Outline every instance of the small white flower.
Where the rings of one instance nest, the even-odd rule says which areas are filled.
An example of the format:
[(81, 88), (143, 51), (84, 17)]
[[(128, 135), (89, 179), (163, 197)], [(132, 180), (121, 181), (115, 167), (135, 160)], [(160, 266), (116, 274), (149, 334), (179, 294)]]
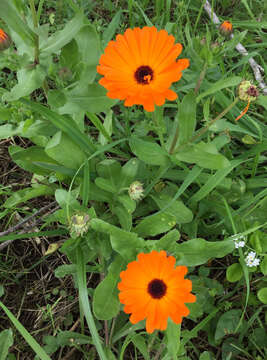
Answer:
[(238, 241), (240, 242), (235, 241), (235, 248), (243, 248), (245, 246), (245, 242), (243, 241)]
[(260, 263), (260, 261), (257, 257), (253, 262), (253, 266), (258, 266)]
[(256, 258), (256, 253), (254, 252), (249, 252), (247, 256), (246, 257), (245, 262), (246, 260), (246, 265), (249, 267), (258, 266), (260, 262), (260, 260)]

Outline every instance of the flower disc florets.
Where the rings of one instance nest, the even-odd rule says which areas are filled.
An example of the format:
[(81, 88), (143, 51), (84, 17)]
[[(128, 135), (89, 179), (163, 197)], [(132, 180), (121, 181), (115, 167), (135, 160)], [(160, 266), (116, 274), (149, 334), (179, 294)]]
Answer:
[(128, 190), (129, 195), (131, 199), (137, 201), (142, 199), (144, 191), (142, 183), (138, 181), (134, 181), (130, 186)]
[(70, 233), (73, 238), (78, 238), (76, 237), (82, 236), (87, 232), (89, 228), (90, 218), (88, 214), (76, 214), (71, 217), (70, 228)]

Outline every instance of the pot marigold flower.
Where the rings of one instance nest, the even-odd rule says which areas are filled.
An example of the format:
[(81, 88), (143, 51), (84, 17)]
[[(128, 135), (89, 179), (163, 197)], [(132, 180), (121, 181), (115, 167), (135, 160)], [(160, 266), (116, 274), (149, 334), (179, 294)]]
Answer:
[(190, 280), (184, 279), (187, 270), (187, 266), (180, 266), (174, 267), (176, 259), (172, 256), (167, 256), (166, 252), (162, 250), (161, 252), (153, 251), (147, 254), (139, 253), (138, 260), (129, 263), (127, 269), (120, 273), (121, 281), (118, 285), (120, 302), (125, 305), (124, 312), (131, 315), (129, 320), (134, 324), (146, 318), (146, 329), (148, 333), (152, 333), (155, 329), (164, 330), (167, 328), (167, 321), (169, 317), (177, 324), (181, 323), (183, 317), (188, 315), (189, 311), (185, 304), (197, 301), (195, 295), (191, 294), (192, 284)]
[(0, 51), (5, 50), (8, 48), (9, 48), (10, 44), (11, 44), (11, 40), (9, 36), (0, 28)]
[(133, 29), (127, 29), (123, 35), (120, 34), (116, 36), (116, 41), (110, 41), (105, 49), (105, 53), (101, 56), (97, 68), (97, 72), (105, 76), (98, 82), (108, 90), (107, 95), (109, 98), (124, 100), (124, 106), (142, 105), (146, 111), (153, 112), (155, 104), (159, 106), (163, 105), (166, 99), (173, 100), (177, 99), (177, 94), (173, 90), (169, 89), (172, 83), (178, 81), (182, 75), (182, 70), (186, 69), (189, 65), (189, 59), (180, 59), (176, 61), (182, 50), (182, 45), (179, 43), (175, 44), (175, 38), (164, 30), (157, 31), (156, 27), (149, 27), (139, 28), (137, 27)]
[(232, 23), (228, 21), (224, 21), (220, 26), (220, 31), (223, 35), (228, 36), (233, 32), (233, 27)]

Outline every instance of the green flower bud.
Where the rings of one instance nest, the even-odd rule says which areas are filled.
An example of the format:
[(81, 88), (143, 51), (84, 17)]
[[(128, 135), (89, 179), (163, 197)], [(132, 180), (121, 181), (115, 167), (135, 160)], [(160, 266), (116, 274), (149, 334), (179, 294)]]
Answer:
[(90, 218), (88, 214), (76, 214), (71, 217), (70, 227), (70, 231), (71, 237), (76, 238), (84, 235), (88, 231), (90, 222)]
[(131, 199), (136, 201), (140, 200), (143, 196), (144, 191), (142, 183), (138, 181), (134, 181), (130, 186), (128, 190), (129, 195)]

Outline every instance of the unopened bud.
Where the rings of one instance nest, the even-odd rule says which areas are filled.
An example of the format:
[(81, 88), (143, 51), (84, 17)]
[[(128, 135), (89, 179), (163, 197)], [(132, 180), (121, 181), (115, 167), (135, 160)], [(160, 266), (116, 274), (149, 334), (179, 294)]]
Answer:
[(89, 228), (90, 218), (88, 214), (76, 214), (71, 217), (70, 228), (70, 233), (73, 238), (78, 238), (76, 237), (82, 236), (87, 232)]
[(138, 181), (134, 181), (130, 186), (128, 192), (131, 199), (136, 201), (140, 200), (143, 196), (144, 191), (142, 183)]
[(233, 27), (232, 23), (228, 21), (224, 21), (220, 26), (220, 28), (219, 28), (222, 35), (226, 36), (230, 36), (231, 35), (233, 31)]
[(255, 101), (259, 95), (259, 92), (256, 86), (251, 83), (250, 81), (245, 80), (241, 82), (238, 89), (238, 93), (240, 100), (247, 101)]
[(10, 37), (1, 29), (0, 30), (0, 51), (2, 51), (8, 49), (10, 47), (11, 43), (12, 42)]

